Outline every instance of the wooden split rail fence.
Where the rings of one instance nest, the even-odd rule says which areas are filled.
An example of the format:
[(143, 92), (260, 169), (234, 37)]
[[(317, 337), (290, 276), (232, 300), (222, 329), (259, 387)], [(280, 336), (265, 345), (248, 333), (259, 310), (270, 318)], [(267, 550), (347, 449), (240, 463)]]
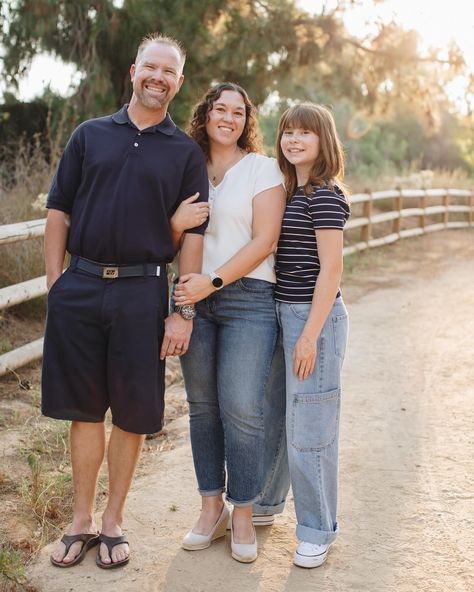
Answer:
[[(354, 210), (357, 203), (362, 205), (362, 216), (352, 216), (345, 227), (347, 231), (360, 229), (359, 241), (344, 247), (344, 255), (350, 255), (366, 249), (388, 244), (398, 240), (448, 228), (461, 228), (474, 227), (474, 192), (461, 189), (397, 189), (387, 191), (369, 192), (351, 196), (351, 204)], [(47, 294), (46, 275), (0, 289), (0, 310), (10, 307)], [(0, 376), (30, 362), (42, 357), (43, 339), (41, 338), (0, 356)], [(43, 236), (45, 227), (45, 218), (13, 224), (0, 226), (0, 246), (6, 244)], [(377, 225), (388, 232), (373, 238)], [(405, 218), (412, 221), (410, 228), (403, 228)], [(450, 214), (456, 214), (457, 220), (450, 220)], [(387, 203), (391, 201), (392, 208), (387, 212)], [(433, 223), (433, 216), (438, 216), (438, 220)], [(439, 204), (432, 205), (439, 199)]]

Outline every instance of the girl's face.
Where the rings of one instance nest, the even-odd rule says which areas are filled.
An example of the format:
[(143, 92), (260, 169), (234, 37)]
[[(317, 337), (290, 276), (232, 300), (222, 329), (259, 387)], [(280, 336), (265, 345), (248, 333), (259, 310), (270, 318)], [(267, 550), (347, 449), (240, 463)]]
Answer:
[(244, 99), (239, 92), (227, 90), (224, 90), (219, 97), (213, 104), (212, 108), (208, 114), (208, 121), (206, 125), (206, 130), (210, 140), (216, 143), (227, 145), (236, 144), (243, 132), (246, 120), (246, 111)]
[(281, 137), (280, 144), (283, 154), (288, 161), (297, 168), (305, 169), (312, 168), (319, 154), (320, 148), (320, 140), (319, 135), (312, 131), (300, 128), (286, 128)]

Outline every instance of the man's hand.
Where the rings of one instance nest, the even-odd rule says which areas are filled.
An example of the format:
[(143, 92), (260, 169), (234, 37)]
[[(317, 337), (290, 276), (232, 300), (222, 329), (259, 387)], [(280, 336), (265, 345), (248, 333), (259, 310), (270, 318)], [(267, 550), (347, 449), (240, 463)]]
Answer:
[(52, 273), (47, 275), (47, 279), (46, 284), (47, 282), (47, 288), (48, 292), (50, 291), (51, 287), (55, 284), (57, 280), (61, 277), (62, 273), (60, 271), (59, 275), (58, 273), (52, 274)]
[(189, 345), (193, 324), (192, 320), (187, 320), (177, 313), (171, 313), (165, 320), (165, 333), (160, 354), (160, 359), (163, 360), (168, 356), (178, 355), (179, 356), (187, 352)]

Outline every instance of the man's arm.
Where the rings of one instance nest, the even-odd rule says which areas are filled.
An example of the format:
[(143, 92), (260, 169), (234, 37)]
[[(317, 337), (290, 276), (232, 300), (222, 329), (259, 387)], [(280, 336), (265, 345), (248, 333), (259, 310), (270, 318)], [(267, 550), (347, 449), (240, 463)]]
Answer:
[(62, 211), (54, 209), (49, 209), (47, 217), (44, 239), (44, 252), (48, 291), (62, 274), (66, 251), (66, 247), (70, 221), (70, 216)]
[[(193, 320), (186, 320), (178, 313), (172, 312), (165, 320), (165, 333), (159, 359), (164, 359), (168, 356), (185, 354), (188, 349), (192, 331), (193, 324)], [(180, 253), (178, 265), (180, 276), (184, 274), (193, 272), (200, 273), (202, 266), (203, 244), (203, 234), (187, 233), (184, 237)]]

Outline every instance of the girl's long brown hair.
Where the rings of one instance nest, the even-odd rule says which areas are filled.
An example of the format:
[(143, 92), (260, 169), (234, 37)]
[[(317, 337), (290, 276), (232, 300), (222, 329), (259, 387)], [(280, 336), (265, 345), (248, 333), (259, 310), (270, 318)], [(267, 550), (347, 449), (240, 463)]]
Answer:
[(336, 184), (343, 189), (344, 167), (344, 156), (343, 147), (338, 136), (334, 119), (330, 111), (324, 106), (308, 102), (304, 102), (289, 108), (283, 113), (280, 119), (276, 144), (277, 160), (284, 177), (286, 192), (290, 200), (298, 186), (295, 166), (288, 162), (281, 149), (281, 139), (284, 131), (289, 128), (309, 130), (319, 135), (320, 146), (319, 153), (312, 168), (308, 179), (304, 187), (305, 194), (310, 195), (313, 191), (313, 186), (328, 185), (332, 190)]
[(187, 131), (190, 136), (199, 144), (205, 155), (207, 161), (210, 161), (209, 139), (207, 134), (206, 127), (209, 117), (209, 113), (212, 109), (214, 104), (220, 97), (223, 91), (230, 91), (237, 92), (242, 96), (245, 105), (246, 117), (245, 125), (242, 133), (237, 142), (238, 146), (248, 153), (261, 151), (261, 138), (256, 115), (256, 110), (244, 89), (235, 83), (225, 82), (210, 88), (203, 96), (194, 108), (193, 115)]

